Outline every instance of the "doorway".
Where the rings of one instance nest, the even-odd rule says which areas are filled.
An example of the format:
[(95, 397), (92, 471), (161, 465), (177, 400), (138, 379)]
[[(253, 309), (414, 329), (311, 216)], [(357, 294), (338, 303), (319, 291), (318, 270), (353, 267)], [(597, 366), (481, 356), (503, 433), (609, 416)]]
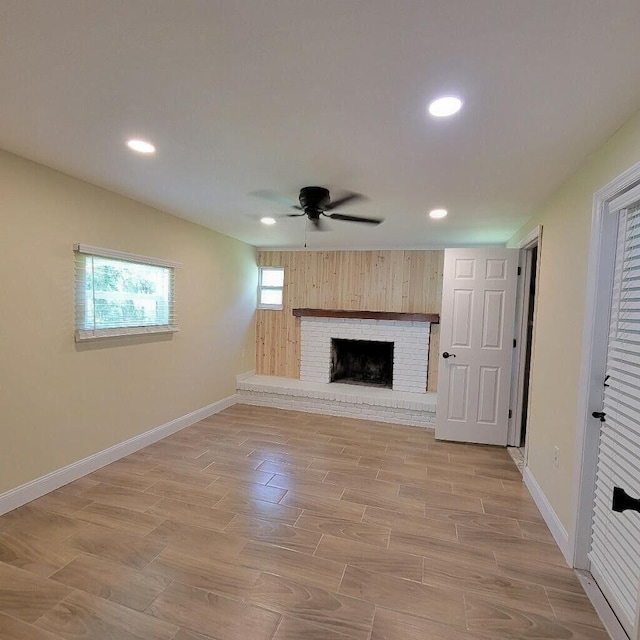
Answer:
[[(637, 401), (640, 377), (637, 369), (639, 296), (640, 268), (636, 255), (640, 250), (640, 167), (640, 163), (595, 194), (587, 300), (585, 310), (582, 375), (579, 407), (580, 415), (577, 434), (576, 509), (570, 541), (574, 568), (583, 570), (593, 586), (593, 594), (585, 587), (594, 604), (600, 599), (612, 622), (607, 628), (613, 637), (640, 638), (640, 559), (637, 542), (640, 537), (640, 515), (635, 512), (638, 502), (619, 503), (620, 493), (625, 492), (634, 498), (640, 497), (640, 406)], [(613, 630), (614, 626), (621, 633), (618, 637)]]
[(520, 435), (515, 445), (520, 449), (523, 456), (525, 447), (527, 428), (529, 394), (534, 321), (536, 294), (538, 245), (529, 250), (530, 252), (531, 270), (528, 291), (524, 293), (528, 297), (527, 304), (528, 310), (526, 320), (526, 341), (524, 347), (525, 351), (524, 366), (524, 373), (523, 390), (521, 404)]
[(535, 325), (541, 232), (541, 227), (537, 227), (517, 245), (520, 249), (518, 287), (517, 292), (514, 336), (515, 335), (512, 369), (509, 429), (509, 451), (520, 469), (526, 465), (526, 450), (529, 400), (530, 392), (533, 346), (535, 338)]

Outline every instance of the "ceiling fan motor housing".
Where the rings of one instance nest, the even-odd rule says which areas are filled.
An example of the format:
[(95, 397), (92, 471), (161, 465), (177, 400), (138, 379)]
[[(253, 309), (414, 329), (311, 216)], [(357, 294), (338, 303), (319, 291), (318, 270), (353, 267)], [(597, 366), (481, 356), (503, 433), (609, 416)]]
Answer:
[(319, 212), (324, 210), (330, 201), (330, 194), (328, 189), (322, 187), (312, 186), (301, 188), (299, 196), (300, 206), (308, 215), (310, 212), (314, 212), (319, 216)]

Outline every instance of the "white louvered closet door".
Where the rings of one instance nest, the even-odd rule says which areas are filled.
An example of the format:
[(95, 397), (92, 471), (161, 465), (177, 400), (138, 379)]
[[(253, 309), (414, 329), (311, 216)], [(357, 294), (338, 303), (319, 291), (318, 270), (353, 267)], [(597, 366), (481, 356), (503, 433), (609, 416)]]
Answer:
[[(640, 498), (640, 199), (623, 209), (613, 201), (610, 207), (611, 215), (618, 215), (618, 231), (615, 270), (613, 286), (603, 411), (605, 420), (601, 423), (592, 527), (592, 542), (589, 556), (592, 574), (631, 639), (638, 638), (638, 603), (640, 588), (640, 513), (633, 510), (618, 512), (612, 509), (614, 488), (620, 488), (633, 498)], [(628, 195), (617, 200), (622, 204), (629, 201)]]

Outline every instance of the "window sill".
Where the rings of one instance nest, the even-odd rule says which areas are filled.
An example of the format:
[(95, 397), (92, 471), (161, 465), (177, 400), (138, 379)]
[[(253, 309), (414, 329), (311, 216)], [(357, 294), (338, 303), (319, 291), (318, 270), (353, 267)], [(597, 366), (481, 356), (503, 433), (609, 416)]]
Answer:
[(263, 304), (261, 305), (257, 305), (257, 309), (262, 310), (281, 310), (283, 309), (283, 305), (269, 305)]
[(146, 326), (106, 329), (88, 330), (76, 330), (75, 335), (75, 341), (79, 342), (120, 337), (141, 335), (174, 333), (180, 330), (176, 325), (160, 325), (158, 326)]

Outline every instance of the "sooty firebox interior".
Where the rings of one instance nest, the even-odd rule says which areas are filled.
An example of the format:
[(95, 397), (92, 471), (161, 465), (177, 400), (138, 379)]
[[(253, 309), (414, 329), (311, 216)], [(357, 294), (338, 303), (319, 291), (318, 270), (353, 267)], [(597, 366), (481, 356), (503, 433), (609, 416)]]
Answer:
[(393, 368), (393, 342), (387, 342), (343, 339), (331, 339), (331, 382), (336, 382), (392, 388)]

